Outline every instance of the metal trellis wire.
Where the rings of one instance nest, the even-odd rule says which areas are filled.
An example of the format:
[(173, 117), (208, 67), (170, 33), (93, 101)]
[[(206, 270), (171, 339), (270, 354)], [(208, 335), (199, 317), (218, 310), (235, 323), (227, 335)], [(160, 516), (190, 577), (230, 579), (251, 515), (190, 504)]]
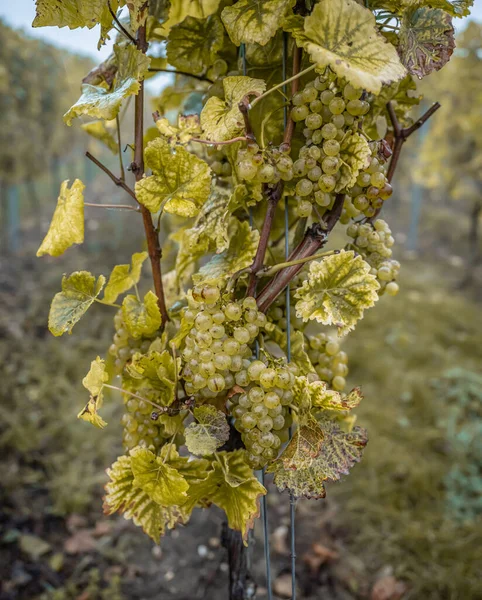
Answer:
[[(261, 502), (261, 514), (263, 529), (266, 586), (268, 600), (272, 600), (272, 578), (270, 554), (267, 496), (264, 495)], [(295, 515), (296, 501), (292, 493), (290, 495), (290, 548), (292, 591), (292, 600), (296, 600), (296, 556), (295, 533)], [(290, 285), (286, 289), (287, 347), (287, 361), (291, 361), (291, 336), (290, 313)], [(285, 234), (285, 258), (289, 257), (289, 201), (285, 197), (284, 210)], [(282, 79), (287, 80), (288, 35), (284, 32), (283, 36)], [(243, 75), (247, 76), (246, 46), (242, 44), (240, 48)], [(251, 568), (252, 534), (249, 538), (248, 568)], [(263, 469), (258, 472), (258, 479), (265, 486), (265, 470)], [(284, 106), (284, 125), (286, 129), (288, 119), (288, 107)], [(249, 220), (251, 227), (253, 224), (253, 210), (249, 209)], [(257, 359), (259, 356), (259, 346), (257, 342), (255, 352)], [(287, 95), (287, 85), (283, 86), (283, 92)], [(288, 438), (292, 438), (292, 428), (290, 427)]]

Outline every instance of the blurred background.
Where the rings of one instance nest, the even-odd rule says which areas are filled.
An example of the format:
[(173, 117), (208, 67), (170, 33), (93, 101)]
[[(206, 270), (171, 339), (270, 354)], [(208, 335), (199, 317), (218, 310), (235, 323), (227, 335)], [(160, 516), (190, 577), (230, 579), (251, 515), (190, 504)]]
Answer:
[[(0, 1), (0, 319), (0, 599), (85, 600), (226, 598), (228, 567), (220, 539), (221, 516), (215, 511), (197, 511), (189, 527), (171, 531), (159, 547), (123, 518), (103, 518), (101, 504), (104, 470), (120, 452), (120, 406), (112, 402), (106, 407), (109, 426), (102, 432), (75, 418), (85, 401), (81, 380), (94, 357), (110, 344), (113, 316), (107, 307), (95, 306), (73, 335), (57, 340), (47, 330), (48, 307), (64, 273), (86, 268), (104, 274), (143, 246), (142, 230), (129, 212), (86, 208), (86, 242), (58, 259), (34, 257), (48, 226), (62, 180), (78, 177), (86, 184), (86, 200), (95, 203), (122, 203), (127, 197), (83, 155), (87, 149), (115, 171), (120, 159), (78, 126), (67, 128), (61, 116), (78, 97), (81, 79), (111, 52), (108, 46), (97, 52), (97, 30), (30, 29), (34, 14), (34, 0)], [(417, 111), (422, 112), (437, 99), (443, 107), (405, 146), (392, 198), (382, 214), (396, 233), (396, 258), (402, 262), (401, 291), (396, 298), (384, 296), (343, 344), (350, 358), (349, 384), (362, 386), (366, 398), (358, 411), (359, 422), (369, 429), (370, 441), (363, 459), (346, 480), (329, 487), (327, 500), (298, 503), (298, 576), (301, 599), (370, 600), (430, 599), (471, 600), (482, 599), (482, 323), (480, 305), (482, 298), (482, 6), (477, 3), (472, 20), (458, 21), (458, 49), (449, 65), (420, 84), (425, 99)], [(290, 598), (288, 531), (289, 497), (273, 493), (268, 497), (276, 596)], [(265, 598), (262, 532), (256, 530), (253, 563), (261, 598)], [(171, 81), (161, 73), (146, 84), (153, 101)], [(128, 107), (122, 122), (124, 144), (130, 144)], [(128, 146), (123, 158), (126, 167), (131, 160)]]

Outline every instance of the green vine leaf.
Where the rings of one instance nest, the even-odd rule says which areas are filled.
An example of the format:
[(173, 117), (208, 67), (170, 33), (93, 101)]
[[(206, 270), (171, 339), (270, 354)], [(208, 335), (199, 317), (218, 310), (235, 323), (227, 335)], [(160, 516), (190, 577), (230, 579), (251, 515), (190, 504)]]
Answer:
[(312, 406), (316, 408), (321, 408), (325, 410), (331, 410), (339, 412), (349, 411), (357, 407), (363, 398), (360, 388), (354, 388), (347, 394), (328, 389), (326, 382), (314, 382), (309, 384), (309, 391), (311, 395), (312, 402)]
[(370, 267), (360, 255), (356, 256), (354, 251), (342, 251), (327, 257), (320, 261), (311, 261), (308, 277), (296, 291), (295, 296), (298, 300), (296, 307), (297, 316), (305, 321), (315, 320), (326, 325), (333, 325), (338, 327), (339, 335), (344, 335), (354, 328), (357, 321), (363, 317), (364, 310), (373, 306), (378, 299), (377, 290), (380, 288), (375, 276), (370, 273)]
[(178, 470), (172, 467), (160, 457), (156, 457), (154, 453), (145, 448), (138, 447), (131, 450), (131, 466), (134, 477), (133, 485), (140, 488), (147, 493), (150, 498), (159, 505), (166, 506), (181, 505), (187, 500), (187, 492), (189, 485), (184, 477), (180, 474)]
[(414, 7), (407, 10), (403, 15), (400, 30), (398, 51), (402, 62), (410, 73), (422, 78), (434, 71), (438, 71), (449, 61), (455, 47), (454, 30), (451, 16), (442, 10), (423, 7)]
[(162, 209), (170, 213), (185, 217), (192, 217), (197, 215), (200, 209), (209, 196), (211, 185), (211, 171), (206, 163), (182, 147), (176, 147), (175, 152), (164, 139), (158, 138), (148, 144), (144, 154), (147, 166), (152, 169), (154, 175), (144, 178), (137, 182), (135, 188), (138, 201), (154, 213)]
[(232, 42), (238, 46), (243, 43), (256, 43), (264, 46), (275, 35), (288, 11), (295, 4), (295, 0), (240, 0), (232, 6), (225, 7), (221, 13), (221, 17)]
[(340, 170), (340, 177), (336, 184), (335, 191), (337, 193), (344, 189), (348, 189), (354, 186), (359, 173), (370, 164), (371, 152), (370, 147), (365, 137), (361, 134), (357, 132), (352, 132), (344, 136), (340, 146), (340, 156), (342, 163)]
[(62, 182), (56, 208), (53, 215), (49, 229), (37, 252), (37, 257), (47, 254), (54, 256), (60, 256), (67, 249), (74, 244), (81, 244), (84, 240), (84, 199), (83, 192), (85, 185), (77, 178), (69, 189), (68, 185), (69, 179)]
[(201, 74), (216, 61), (218, 52), (224, 47), (224, 29), (219, 17), (213, 15), (205, 19), (197, 19), (193, 17), (188, 17), (181, 23), (173, 27), (169, 35), (167, 46), (167, 57), (170, 64), (180, 70), (195, 74)]
[(142, 266), (148, 256), (148, 252), (141, 252), (132, 254), (131, 265), (116, 265), (112, 271), (104, 291), (104, 300), (109, 303), (115, 303), (119, 295), (125, 293), (139, 282), (141, 274)]
[(212, 257), (210, 261), (201, 268), (197, 273), (193, 275), (193, 282), (197, 285), (209, 284), (214, 285), (219, 285), (228, 279), (238, 271), (248, 267), (252, 264), (259, 242), (259, 232), (250, 228), (249, 223), (245, 222), (240, 222), (236, 231), (230, 241), (229, 247), (224, 251)]
[(81, 126), (82, 129), (92, 137), (96, 139), (102, 143), (114, 154), (118, 154), (118, 145), (116, 140), (113, 134), (109, 129), (105, 121), (101, 120), (97, 120), (87, 123), (83, 123)]
[(105, 281), (105, 277), (102, 275), (96, 280), (95, 276), (86, 271), (77, 271), (68, 276), (63, 275), (62, 284), (62, 291), (56, 294), (52, 302), (49, 314), (48, 326), (51, 333), (55, 336), (60, 336), (66, 332), (71, 333), (74, 326), (81, 318), (97, 298), (104, 287)]
[(294, 37), (298, 46), (305, 49), (320, 70), (328, 66), (339, 76), (345, 78), (356, 87), (378, 94), (383, 85), (400, 79), (405, 76), (406, 72), (393, 45), (389, 44), (378, 31), (373, 13), (353, 0), (321, 0), (315, 6), (313, 12), (307, 18), (293, 17), (286, 20), (285, 30), (290, 31)]
[(266, 489), (260, 484), (245, 460), (245, 450), (236, 450), (232, 452), (220, 452), (216, 454), (217, 460), (212, 463), (212, 470), (208, 472), (206, 479), (192, 485), (189, 491), (189, 500), (186, 506), (188, 510), (192, 506), (197, 504), (206, 505), (213, 503), (225, 511), (229, 527), (241, 532), (246, 544), (249, 529), (253, 527), (254, 521), (259, 515), (259, 499), (267, 493)]
[(140, 88), (140, 82), (144, 77), (149, 66), (150, 59), (132, 45), (124, 46), (115, 45), (114, 51), (118, 67), (113, 88), (109, 89), (105, 86), (83, 83), (82, 88), (82, 94), (78, 101), (71, 107), (64, 116), (64, 121), (70, 126), (74, 118), (84, 115), (99, 119), (111, 120), (115, 118), (124, 99), (131, 95), (136, 95)]
[(266, 471), (274, 473), (274, 482), (280, 491), (287, 489), (297, 497), (302, 497), (314, 499), (326, 497), (324, 481), (338, 481), (342, 475), (347, 475), (354, 464), (360, 461), (367, 442), (367, 433), (363, 428), (355, 427), (348, 433), (341, 430), (337, 422), (329, 419), (321, 419), (320, 426), (323, 436), (320, 453), (312, 462), (309, 467), (295, 470), (286, 469), (280, 458), (270, 465)]
[(193, 412), (195, 418), (197, 422), (191, 424), (186, 428), (184, 433), (187, 447), (192, 454), (199, 455), (211, 455), (229, 439), (229, 435), (230, 429), (225, 414), (211, 405), (207, 404), (195, 408)]
[(148, 291), (144, 297), (143, 303), (135, 295), (129, 295), (124, 298), (122, 305), (122, 314), (124, 322), (129, 333), (132, 337), (137, 338), (154, 333), (161, 326), (162, 320), (158, 304), (157, 297), (152, 291)]
[(243, 76), (229, 76), (223, 79), (224, 100), (215, 96), (208, 99), (201, 113), (201, 125), (207, 140), (214, 140), (223, 141), (231, 139), (242, 132), (244, 126), (244, 122), (242, 114), (239, 109), (238, 105), (245, 96), (251, 93), (255, 95), (263, 93), (266, 88), (266, 81), (259, 79), (255, 79)]

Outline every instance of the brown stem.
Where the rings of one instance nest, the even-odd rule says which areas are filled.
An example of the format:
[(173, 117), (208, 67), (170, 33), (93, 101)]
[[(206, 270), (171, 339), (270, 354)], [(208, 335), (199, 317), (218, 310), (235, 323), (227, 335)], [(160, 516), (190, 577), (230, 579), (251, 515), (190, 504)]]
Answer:
[[(306, 232), (304, 237), (287, 259), (287, 261), (309, 257), (316, 253), (326, 242), (330, 233), (340, 218), (343, 207), (344, 199), (344, 194), (337, 194), (334, 204), (331, 210), (326, 213), (323, 224), (319, 223), (313, 224)], [(279, 295), (286, 287), (304, 266), (304, 264), (297, 264), (279, 271), (266, 287), (262, 290), (257, 299), (259, 311), (266, 312)]]
[(256, 274), (263, 265), (272, 225), (276, 210), (277, 205), (281, 197), (283, 189), (283, 184), (279, 181), (275, 188), (271, 189), (266, 186), (264, 191), (268, 198), (267, 210), (260, 235), (260, 239), (254, 260), (251, 267), (251, 272), (250, 279), (246, 295), (251, 296), (256, 293), (257, 280)]
[(157, 68), (153, 67), (154, 68), (148, 68), (148, 72), (159, 72), (181, 75), (194, 78), (200, 81), (206, 81), (204, 82), (214, 83), (213, 81), (205, 76), (189, 73), (184, 71), (168, 69), (161, 68)]
[(423, 115), (408, 128), (402, 128), (400, 125), (391, 101), (387, 105), (387, 109), (394, 132), (395, 141), (388, 171), (387, 176), (389, 183), (393, 178), (400, 156), (402, 147), (406, 140), (426, 122), (441, 106), (438, 102), (434, 103)]
[(127, 31), (119, 20), (114, 12), (111, 7), (110, 2), (109, 0), (108, 0), (107, 4), (110, 13), (120, 30), (132, 43), (136, 44), (136, 41), (134, 37)]
[[(159, 236), (154, 226), (151, 213), (144, 205), (140, 206), (143, 220), (149, 256), (151, 264), (154, 287), (158, 300), (158, 305), (162, 318), (163, 327), (169, 319), (166, 306), (163, 286), (161, 268), (161, 259), (162, 253), (159, 241)], [(144, 173), (144, 145), (143, 141), (144, 131), (144, 82), (141, 81), (138, 95), (135, 98), (135, 130), (134, 135), (135, 141), (134, 162), (131, 167), (135, 175), (136, 181), (140, 181), (143, 177)], [(147, 49), (146, 34), (146, 30), (145, 26), (141, 26), (138, 30), (137, 46), (139, 50), (145, 53)]]
[[(283, 194), (284, 184), (280, 180), (273, 189), (265, 185), (263, 191), (268, 200), (268, 204), (257, 250), (251, 269), (251, 274), (247, 292), (248, 297), (256, 294), (257, 280), (256, 273), (263, 265), (277, 205)], [(290, 117), (285, 129), (283, 143), (291, 147), (291, 142), (294, 131), (295, 124)], [(299, 74), (301, 63), (302, 50), (297, 48), (294, 53), (293, 62), (293, 75)], [(291, 89), (292, 96), (297, 92), (299, 83), (299, 78), (292, 80)], [(247, 111), (247, 105), (244, 101), (240, 103), (239, 107), (244, 116), (242, 108), (246, 109), (245, 124), (250, 127)], [(246, 134), (249, 138), (248, 131), (246, 128)]]
[(87, 158), (93, 162), (97, 166), (105, 173), (106, 173), (115, 184), (116, 186), (120, 187), (126, 191), (133, 199), (137, 201), (136, 195), (132, 189), (120, 178), (116, 176), (102, 163), (89, 152), (87, 151), (85, 154)]
[(248, 140), (256, 142), (256, 139), (250, 122), (249, 115), (249, 94), (243, 98), (243, 99), (238, 105), (238, 107), (243, 116), (245, 133)]

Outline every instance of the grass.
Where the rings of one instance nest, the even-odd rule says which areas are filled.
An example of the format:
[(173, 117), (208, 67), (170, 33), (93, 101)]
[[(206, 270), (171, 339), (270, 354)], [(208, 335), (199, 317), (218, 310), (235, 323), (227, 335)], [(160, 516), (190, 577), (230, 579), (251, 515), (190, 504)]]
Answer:
[(480, 582), (482, 559), (482, 523), (480, 519), (463, 523), (450, 510), (446, 494), (458, 492), (447, 488), (447, 475), (454, 464), (464, 465), (471, 457), (461, 455), (447, 436), (446, 422), (451, 406), (434, 382), (453, 366), (475, 371), (480, 368), (482, 329), (479, 307), (471, 304), (458, 295), (443, 288), (443, 270), (406, 262), (403, 272), (400, 295), (395, 298), (382, 298), (376, 310), (367, 311), (365, 318), (346, 344), (351, 366), (350, 381), (362, 385), (365, 398), (358, 411), (359, 423), (369, 428), (370, 440), (362, 462), (343, 483), (328, 490), (345, 508), (339, 521), (351, 531), (351, 546), (374, 571), (387, 564), (393, 567), (397, 576), (410, 582), (408, 598), (470, 600), (482, 597)]

